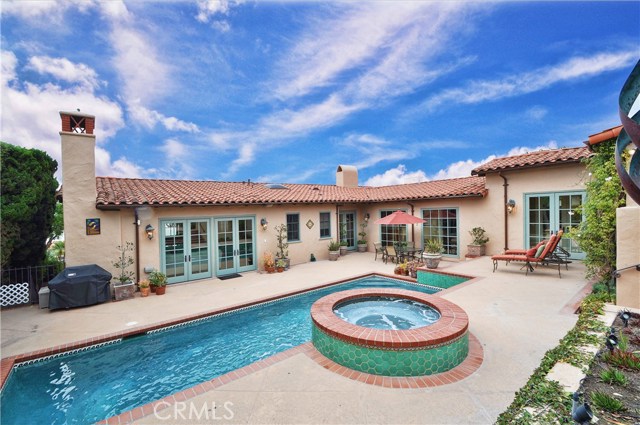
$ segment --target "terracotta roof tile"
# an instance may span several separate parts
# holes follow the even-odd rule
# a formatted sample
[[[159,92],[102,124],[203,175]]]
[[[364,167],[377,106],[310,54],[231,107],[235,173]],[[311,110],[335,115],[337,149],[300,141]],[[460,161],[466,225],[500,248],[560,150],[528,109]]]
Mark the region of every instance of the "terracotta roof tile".
[[[451,197],[480,197],[486,195],[485,181],[484,177],[470,177],[382,187],[340,187],[333,185],[299,184],[283,184],[287,189],[271,189],[262,183],[139,179],[98,177],[96,181],[97,194],[96,205],[100,208],[146,205],[168,206],[173,205],[210,205],[255,204],[308,203],[357,203],[446,198]]]
[[[579,162],[593,154],[585,147],[577,147],[575,148],[568,148],[549,150],[542,150],[515,156],[496,158],[472,170],[472,175],[484,176],[488,173],[497,172],[505,170],[540,167],[555,164]]]

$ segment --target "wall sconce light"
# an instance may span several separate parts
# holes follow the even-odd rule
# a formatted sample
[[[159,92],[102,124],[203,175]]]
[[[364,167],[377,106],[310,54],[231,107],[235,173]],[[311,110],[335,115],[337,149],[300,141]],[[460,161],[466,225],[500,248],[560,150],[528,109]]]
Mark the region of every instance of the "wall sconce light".
[[[370,218],[370,214],[368,213],[367,212],[364,216],[365,223],[366,222],[368,222]]]
[[[260,222],[261,225],[263,229],[264,230],[266,231],[267,230],[268,222],[266,218],[262,218]]]
[[[511,199],[510,198],[506,205],[507,208],[507,212],[510,214],[514,212],[516,207],[516,203],[515,200]]]
[[[153,239],[154,235],[155,229],[151,224],[149,224],[145,227],[145,231],[149,240]]]

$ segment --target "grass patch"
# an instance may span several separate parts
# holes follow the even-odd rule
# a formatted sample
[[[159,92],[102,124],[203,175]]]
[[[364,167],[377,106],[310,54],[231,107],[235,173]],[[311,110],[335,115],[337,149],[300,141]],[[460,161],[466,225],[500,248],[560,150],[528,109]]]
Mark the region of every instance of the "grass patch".
[[[622,371],[615,369],[607,369],[602,371],[600,375],[600,379],[604,382],[611,385],[616,385],[625,386],[628,382],[626,377]]]
[[[593,405],[601,410],[609,412],[614,413],[620,412],[625,410],[624,404],[619,400],[603,392],[597,391],[592,393],[590,397]]]
[[[603,360],[613,366],[634,371],[640,371],[640,357],[633,353],[619,350],[615,350],[612,352],[608,352],[603,355]]]

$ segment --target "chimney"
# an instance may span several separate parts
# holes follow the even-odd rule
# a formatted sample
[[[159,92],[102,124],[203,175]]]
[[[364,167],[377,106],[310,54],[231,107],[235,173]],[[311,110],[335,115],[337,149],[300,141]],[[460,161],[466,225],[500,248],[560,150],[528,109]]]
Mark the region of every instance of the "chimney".
[[[68,266],[86,264],[90,243],[95,242],[98,238],[92,235],[88,242],[84,224],[87,219],[92,219],[100,216],[96,209],[96,187],[95,156],[96,136],[94,135],[95,117],[77,112],[60,112],[61,122],[61,166],[64,195],[63,207],[64,213],[64,223],[66,246],[65,258]]]
[[[338,165],[336,173],[336,185],[340,187],[358,187],[358,171],[356,167],[351,165]]]

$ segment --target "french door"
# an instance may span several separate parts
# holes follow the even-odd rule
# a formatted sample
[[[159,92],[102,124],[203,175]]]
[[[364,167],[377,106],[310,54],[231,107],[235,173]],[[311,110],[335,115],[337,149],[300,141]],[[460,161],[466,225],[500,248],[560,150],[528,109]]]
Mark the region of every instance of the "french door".
[[[162,265],[163,271],[167,276],[169,284],[204,278],[212,277],[210,251],[210,221],[206,219],[195,219],[193,220],[179,220],[161,221]]]
[[[217,218],[214,220],[216,232],[216,244],[215,249],[217,254],[216,261],[216,275],[219,276],[256,269],[255,230],[255,219],[251,217],[240,217],[236,218]]]
[[[534,246],[539,242],[549,238],[551,232],[556,232],[562,228],[566,233],[570,228],[576,228],[583,220],[580,208],[585,201],[586,192],[561,192],[557,193],[533,194],[525,195],[525,216],[527,221],[525,225],[525,238],[529,247]],[[571,254],[571,258],[578,259],[584,259],[585,255],[580,249],[576,242],[565,235],[560,242],[560,246]]]
[[[348,249],[356,249],[356,244],[357,240],[356,235],[356,231],[355,212],[339,212],[339,226],[340,230],[339,234],[340,238],[340,241],[346,240]]]

